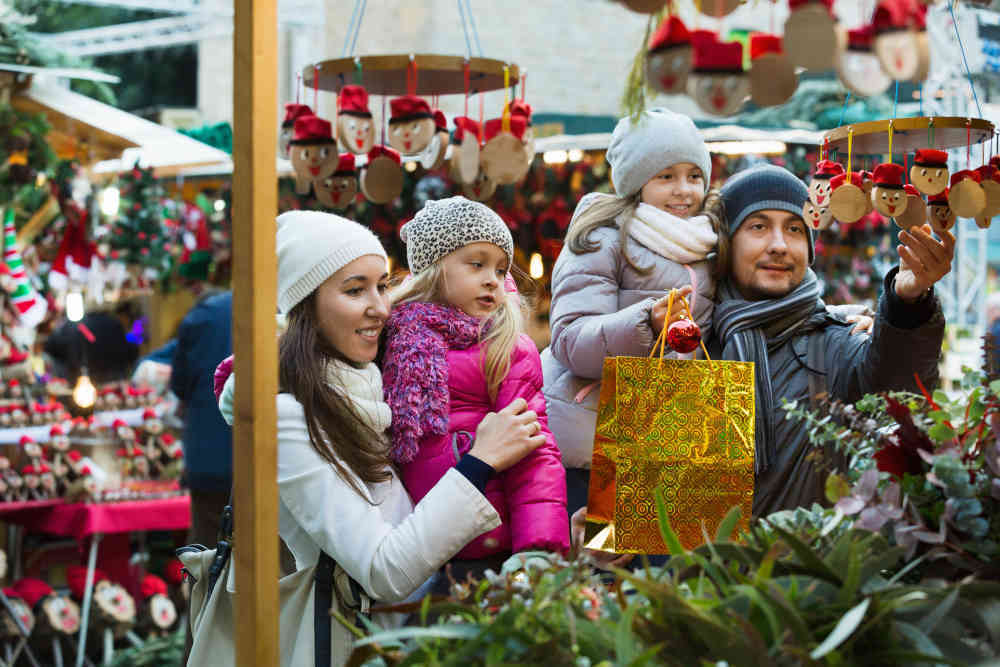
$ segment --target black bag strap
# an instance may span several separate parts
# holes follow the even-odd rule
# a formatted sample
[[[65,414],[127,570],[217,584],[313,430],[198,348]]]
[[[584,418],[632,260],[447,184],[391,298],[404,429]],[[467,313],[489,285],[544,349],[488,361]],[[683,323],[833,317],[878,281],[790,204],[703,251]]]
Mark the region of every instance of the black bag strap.
[[[336,563],[327,553],[321,551],[315,571],[314,624],[314,651],[316,667],[330,667],[332,659],[332,637],[330,611],[333,604],[333,586]]]

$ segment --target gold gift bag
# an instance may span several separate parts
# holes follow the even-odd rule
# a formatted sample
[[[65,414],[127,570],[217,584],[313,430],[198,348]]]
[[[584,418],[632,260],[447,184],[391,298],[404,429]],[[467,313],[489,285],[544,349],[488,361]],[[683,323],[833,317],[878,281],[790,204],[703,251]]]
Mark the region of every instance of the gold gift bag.
[[[667,554],[659,529],[653,490],[662,488],[670,525],[686,549],[704,543],[702,524],[710,536],[733,505],[743,508],[739,528],[746,528],[751,514],[754,488],[754,423],[755,417],[754,366],[753,362],[720,361],[706,360],[663,360],[666,325],[649,357],[617,357],[604,360],[590,480],[586,529],[586,547],[621,553]]]

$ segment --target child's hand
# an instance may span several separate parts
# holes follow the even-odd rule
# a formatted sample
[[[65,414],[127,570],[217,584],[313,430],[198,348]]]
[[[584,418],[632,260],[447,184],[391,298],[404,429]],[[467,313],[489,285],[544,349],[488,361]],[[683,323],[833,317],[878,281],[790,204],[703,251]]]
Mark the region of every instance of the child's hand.
[[[692,292],[692,287],[689,285],[678,289],[674,298],[674,302],[669,321],[666,321],[667,311],[669,300],[669,294],[655,303],[652,308],[650,318],[650,324],[655,334],[659,336],[665,326],[667,327],[675,321],[686,318],[687,310],[681,301],[686,299]]]
[[[579,554],[581,549],[585,551],[599,568],[606,569],[610,567],[624,567],[634,558],[634,554],[618,554],[584,548],[584,538],[587,507],[582,507],[571,516],[571,555]]]
[[[869,335],[873,332],[874,326],[874,319],[870,316],[862,314],[846,316],[846,321],[855,324],[851,331],[851,335]]]

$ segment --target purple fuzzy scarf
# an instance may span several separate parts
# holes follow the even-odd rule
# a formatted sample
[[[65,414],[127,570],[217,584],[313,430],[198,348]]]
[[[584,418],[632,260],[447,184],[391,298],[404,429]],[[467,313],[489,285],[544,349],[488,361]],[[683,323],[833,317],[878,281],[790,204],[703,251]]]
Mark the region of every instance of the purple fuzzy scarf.
[[[466,349],[479,341],[480,321],[453,307],[430,303],[406,303],[394,308],[386,322],[387,338],[382,371],[385,398],[392,411],[392,444],[390,455],[396,463],[412,462],[417,453],[420,439],[428,434],[445,435],[448,431],[450,412],[449,376],[446,354],[451,349]]]

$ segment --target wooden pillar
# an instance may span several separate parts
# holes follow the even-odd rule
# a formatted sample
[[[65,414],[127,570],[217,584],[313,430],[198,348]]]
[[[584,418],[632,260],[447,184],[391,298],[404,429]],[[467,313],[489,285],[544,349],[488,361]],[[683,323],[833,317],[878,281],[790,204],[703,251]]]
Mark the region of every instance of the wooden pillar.
[[[236,606],[236,665],[272,667],[280,664],[279,657],[276,420],[277,367],[275,217],[277,213],[276,147],[277,143],[277,0],[235,0],[234,69],[233,218],[233,341],[236,378],[234,436],[234,504],[235,526],[234,567],[239,602]]]

